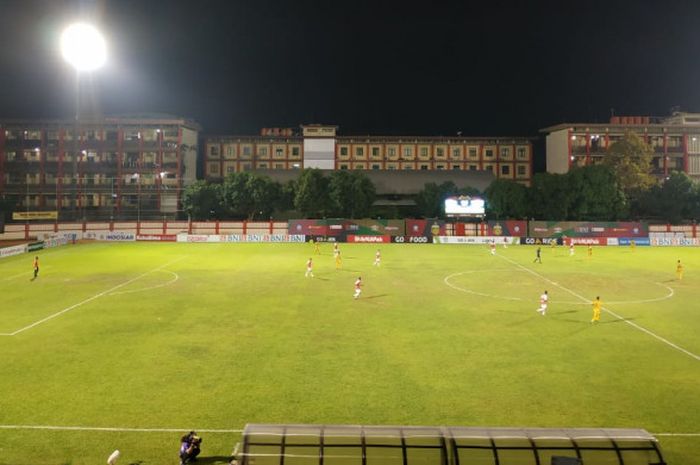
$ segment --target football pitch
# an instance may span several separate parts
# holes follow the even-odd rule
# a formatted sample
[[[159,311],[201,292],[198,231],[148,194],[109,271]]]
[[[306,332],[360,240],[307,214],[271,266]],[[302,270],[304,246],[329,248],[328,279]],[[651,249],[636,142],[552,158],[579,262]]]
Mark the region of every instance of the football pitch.
[[[700,249],[597,247],[590,258],[581,246],[572,258],[567,247],[542,247],[542,264],[534,263],[534,246],[499,247],[494,257],[484,246],[381,244],[382,266],[372,266],[377,245],[341,244],[342,269],[336,269],[330,244],[322,244],[318,255],[311,244],[234,244],[96,243],[71,245],[39,252],[42,272],[32,281],[32,254],[0,260],[0,465],[102,464],[114,449],[121,450],[120,464],[161,465],[176,464],[180,435],[194,428],[203,436],[201,464],[224,464],[246,423],[309,423],[561,427],[639,427],[658,435],[665,456],[670,465],[700,465]],[[600,295],[604,307],[600,323],[591,325],[591,300]],[[536,312],[541,292],[547,290],[551,301],[545,317]],[[356,277],[364,278],[362,296],[352,299]],[[307,258],[314,257],[314,278],[304,277]],[[681,258],[686,270],[682,280],[676,280],[676,261]]]

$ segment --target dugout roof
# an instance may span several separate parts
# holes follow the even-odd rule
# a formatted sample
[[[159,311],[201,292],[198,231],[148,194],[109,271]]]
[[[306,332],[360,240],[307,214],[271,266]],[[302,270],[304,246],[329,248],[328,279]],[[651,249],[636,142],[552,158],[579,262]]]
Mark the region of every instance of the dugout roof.
[[[665,465],[656,439],[643,429],[577,429],[441,427],[371,426],[250,424],[245,427],[239,463],[243,465],[645,465]]]

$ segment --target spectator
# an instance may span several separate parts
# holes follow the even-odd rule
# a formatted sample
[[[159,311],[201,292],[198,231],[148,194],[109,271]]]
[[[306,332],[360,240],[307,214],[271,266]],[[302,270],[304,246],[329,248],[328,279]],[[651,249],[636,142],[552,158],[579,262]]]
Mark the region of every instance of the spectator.
[[[179,452],[180,460],[180,464],[184,465],[195,461],[200,452],[201,438],[196,435],[195,431],[189,431],[191,432],[181,438],[181,443]]]

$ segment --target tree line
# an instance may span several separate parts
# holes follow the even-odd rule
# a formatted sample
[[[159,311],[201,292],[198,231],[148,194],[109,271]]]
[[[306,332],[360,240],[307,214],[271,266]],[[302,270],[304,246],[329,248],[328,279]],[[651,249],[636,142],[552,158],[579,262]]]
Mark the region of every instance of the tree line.
[[[459,188],[452,182],[428,183],[414,196],[415,206],[400,208],[375,207],[376,189],[372,182],[362,171],[340,170],[325,175],[318,169],[302,169],[298,178],[283,185],[260,173],[246,172],[229,174],[222,183],[198,181],[186,188],[183,197],[183,208],[192,219],[266,219],[287,215],[311,218],[338,217],[346,218],[381,217],[420,217],[435,218],[444,217],[443,204],[446,197],[455,195],[484,196],[487,201],[487,216],[496,219],[521,219],[530,218],[552,220],[610,221],[628,219],[649,219],[676,223],[700,217],[700,185],[683,173],[674,172],[660,182],[652,174],[653,149],[637,135],[630,133],[611,146],[600,164],[575,167],[565,174],[538,173],[534,175],[530,188],[511,180],[496,179],[483,193],[473,188]]]

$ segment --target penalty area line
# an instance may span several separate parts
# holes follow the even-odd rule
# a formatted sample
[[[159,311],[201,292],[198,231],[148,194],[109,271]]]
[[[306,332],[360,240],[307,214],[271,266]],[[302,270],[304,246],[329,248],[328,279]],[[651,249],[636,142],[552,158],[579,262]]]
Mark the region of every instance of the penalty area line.
[[[631,326],[644,333],[693,358],[698,361],[700,361],[700,356],[683,348],[663,337],[629,320],[605,307],[601,307],[603,310]],[[520,264],[513,260],[498,254],[499,257],[524,270],[557,287],[563,290],[587,303],[591,303],[590,300],[572,290],[553,281],[543,275]]]
[[[48,321],[72,310],[92,301],[109,294],[116,290],[134,282],[149,274],[160,270],[185,258],[186,257],[180,257],[169,262],[154,269],[150,270],[111,288],[70,306],[46,317],[17,330],[11,333],[0,333],[0,336],[14,336]]]

